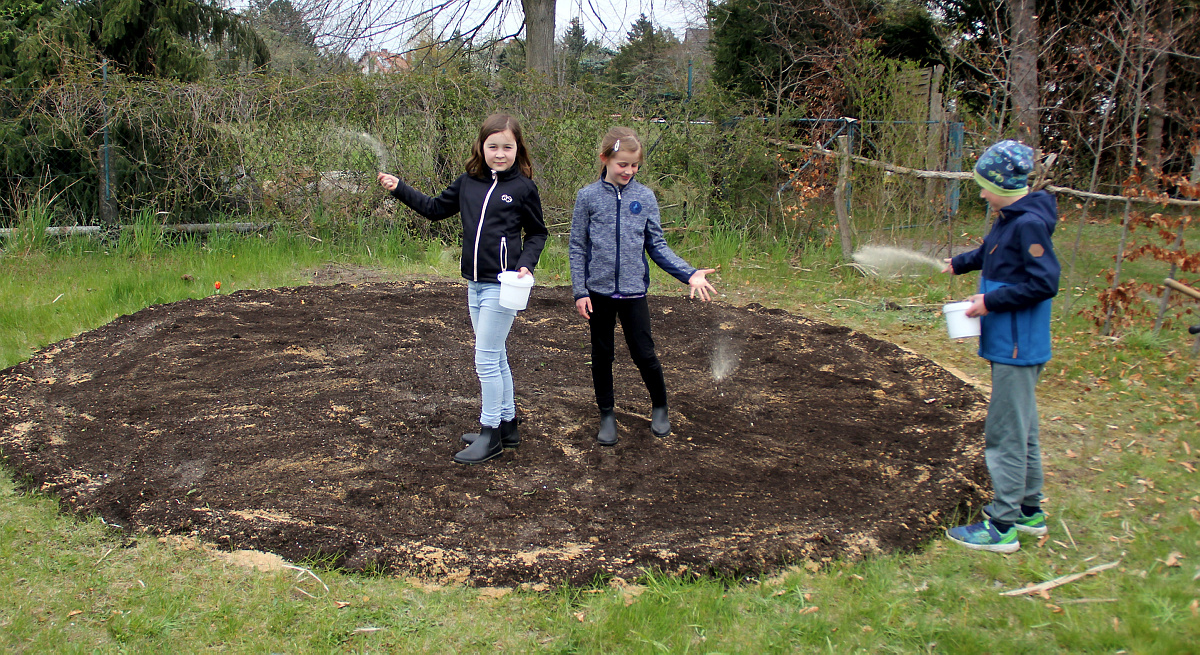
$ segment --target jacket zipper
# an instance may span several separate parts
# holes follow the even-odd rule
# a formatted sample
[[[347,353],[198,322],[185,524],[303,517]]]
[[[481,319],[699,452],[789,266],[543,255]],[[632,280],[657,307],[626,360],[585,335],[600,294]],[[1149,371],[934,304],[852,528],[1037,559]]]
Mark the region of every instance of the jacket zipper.
[[[480,216],[475,237],[475,242],[473,252],[473,280],[477,282],[479,281],[478,267],[479,249],[481,235],[487,206],[491,195],[498,183],[498,178],[496,172],[491,170],[493,182],[491,186],[485,195],[480,212]]]
[[[508,251],[506,241],[506,237],[502,236],[500,240],[499,253],[499,257],[501,272],[508,270]]]
[[[620,294],[621,238],[621,204],[622,196],[620,187],[613,185],[615,189],[617,198],[615,232],[616,249],[615,256],[616,257],[614,275],[614,294]]]
[[[1013,346],[1012,359],[1017,359],[1019,346],[1019,336],[1017,324],[1017,316],[1014,312],[1011,317],[1012,333]]]

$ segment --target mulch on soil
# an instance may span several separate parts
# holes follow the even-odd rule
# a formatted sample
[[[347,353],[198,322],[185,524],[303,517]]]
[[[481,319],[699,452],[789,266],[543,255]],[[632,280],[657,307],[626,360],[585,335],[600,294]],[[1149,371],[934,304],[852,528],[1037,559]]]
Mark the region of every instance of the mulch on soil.
[[[465,286],[449,280],[253,290],[153,306],[42,350],[25,362],[0,372],[0,447],[9,466],[32,487],[60,497],[68,508],[137,531],[194,535],[228,548],[265,550],[295,561],[316,558],[352,569],[385,571],[492,586],[528,582],[588,582],[599,576],[635,577],[646,568],[694,574],[755,575],[796,563],[914,548],[935,533],[957,507],[981,500],[983,395],[925,357],[848,329],[761,307],[705,303],[675,295],[650,297],[654,334],[667,376],[674,431],[667,439],[650,435],[648,395],[627,353],[619,352],[615,369],[620,443],[611,449],[597,446],[587,325],[575,312],[568,287],[537,287],[507,341],[521,423],[522,445],[487,464],[468,467],[450,462],[461,434],[478,429],[479,396]]]

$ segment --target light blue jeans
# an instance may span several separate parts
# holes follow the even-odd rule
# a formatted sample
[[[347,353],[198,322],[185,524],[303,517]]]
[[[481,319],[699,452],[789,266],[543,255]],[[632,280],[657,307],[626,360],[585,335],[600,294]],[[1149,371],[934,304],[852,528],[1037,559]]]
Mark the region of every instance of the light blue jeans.
[[[502,420],[512,420],[515,416],[515,406],[512,376],[507,358],[506,340],[518,311],[499,306],[500,286],[499,282],[478,282],[468,281],[468,304],[475,337],[475,365],[481,385],[482,405],[480,420],[481,425],[497,428]]]

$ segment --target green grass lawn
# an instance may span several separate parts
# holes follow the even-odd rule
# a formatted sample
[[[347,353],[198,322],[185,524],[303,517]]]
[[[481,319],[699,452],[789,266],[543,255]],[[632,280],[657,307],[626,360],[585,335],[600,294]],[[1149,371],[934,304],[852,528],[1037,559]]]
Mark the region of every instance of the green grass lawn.
[[[0,649],[11,652],[669,652],[726,653],[795,652],[1195,652],[1200,636],[1200,415],[1196,389],[1200,371],[1185,330],[1177,323],[1156,337],[1141,323],[1112,337],[1100,336],[1094,323],[1073,312],[1053,324],[1056,354],[1038,387],[1051,533],[1045,543],[1023,538],[1021,551],[1008,556],[967,551],[937,537],[915,552],[796,568],[762,580],[685,580],[648,571],[640,580],[602,582],[587,588],[484,590],[330,571],[314,561],[268,572],[233,564],[206,545],[185,539],[123,534],[94,519],[65,515],[52,497],[24,490],[9,468],[0,479],[0,589]],[[268,236],[223,236],[171,246],[110,247],[85,238],[0,256],[0,367],[14,365],[44,346],[150,305],[220,292],[311,283],[323,267],[370,272],[372,277],[458,276],[455,250],[390,234],[344,241],[279,234]],[[972,293],[977,276],[864,277],[821,248],[749,241],[720,233],[688,237],[676,246],[695,265],[718,266],[721,300],[739,306],[753,301],[841,324],[899,344],[986,382],[987,368],[970,343],[948,340],[937,308]],[[1077,276],[1062,288],[1077,310],[1093,306],[1119,235],[1119,226],[1102,222],[1086,226]],[[539,285],[569,282],[564,244],[552,242],[538,271]],[[1037,595],[1003,596],[1003,592],[1113,562],[1116,566]],[[1149,281],[1163,278],[1165,266],[1139,260],[1126,265],[1126,274]],[[657,272],[655,294],[686,292]],[[1058,234],[1060,258],[1066,261],[1075,225]]]

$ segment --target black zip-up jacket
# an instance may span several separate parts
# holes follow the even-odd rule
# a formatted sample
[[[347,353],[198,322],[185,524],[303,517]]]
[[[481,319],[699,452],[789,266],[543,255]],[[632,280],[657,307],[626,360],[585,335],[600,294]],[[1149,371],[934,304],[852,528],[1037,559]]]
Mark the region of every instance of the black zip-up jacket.
[[[464,173],[437,197],[430,197],[414,189],[401,180],[392,192],[393,196],[418,213],[432,220],[440,220],[460,213],[463,229],[462,276],[469,281],[497,282],[499,273],[506,270],[516,271],[523,267],[533,271],[544,247],[548,234],[536,184],[514,167],[501,172],[489,171],[487,180]]]

